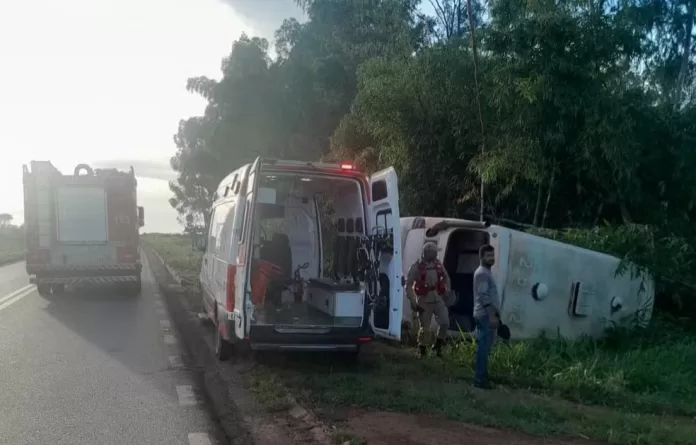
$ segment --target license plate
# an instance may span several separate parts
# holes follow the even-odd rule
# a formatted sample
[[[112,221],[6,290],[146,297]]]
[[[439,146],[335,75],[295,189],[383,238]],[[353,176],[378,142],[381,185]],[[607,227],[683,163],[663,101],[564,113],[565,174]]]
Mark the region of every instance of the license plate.
[[[67,253],[65,262],[74,264],[97,263],[105,263],[110,262],[111,258],[110,252],[104,252],[103,248],[88,248],[75,252],[75,251]]]

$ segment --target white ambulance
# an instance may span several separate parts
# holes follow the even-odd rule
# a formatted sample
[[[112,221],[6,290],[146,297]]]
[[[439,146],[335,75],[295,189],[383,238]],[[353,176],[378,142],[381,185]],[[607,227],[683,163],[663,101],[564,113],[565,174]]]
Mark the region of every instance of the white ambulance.
[[[392,167],[368,177],[348,164],[332,164],[258,159],[228,175],[220,184],[215,195],[200,276],[204,308],[216,327],[216,354],[223,361],[233,353],[235,343],[244,343],[256,350],[303,350],[358,351],[361,344],[378,336],[399,341],[401,334],[403,294],[397,175]],[[391,244],[393,248],[371,249],[375,242]]]

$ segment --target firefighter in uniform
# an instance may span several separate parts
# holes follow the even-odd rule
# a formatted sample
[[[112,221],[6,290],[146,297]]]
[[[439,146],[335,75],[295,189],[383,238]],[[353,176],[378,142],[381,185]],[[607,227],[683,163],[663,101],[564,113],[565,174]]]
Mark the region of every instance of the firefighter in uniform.
[[[430,325],[433,314],[438,325],[437,337],[431,348],[441,357],[441,350],[449,328],[449,314],[445,300],[449,295],[451,291],[450,279],[442,264],[437,258],[438,247],[434,242],[426,242],[423,247],[422,257],[411,266],[407,275],[406,290],[411,306],[418,315],[419,329],[417,337],[420,357],[424,357],[427,353],[426,342],[430,332]]]

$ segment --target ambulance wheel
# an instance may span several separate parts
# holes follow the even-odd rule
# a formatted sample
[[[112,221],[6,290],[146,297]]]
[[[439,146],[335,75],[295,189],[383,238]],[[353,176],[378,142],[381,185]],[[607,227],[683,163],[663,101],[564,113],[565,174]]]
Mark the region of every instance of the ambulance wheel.
[[[56,285],[52,285],[52,291],[53,295],[60,295],[64,294],[66,290],[66,286],[63,284],[54,284]]]
[[[355,350],[349,351],[340,351],[339,356],[342,363],[349,364],[355,364],[359,362],[361,346],[362,345],[358,344]]]
[[[41,297],[48,298],[51,296],[51,286],[48,284],[38,284],[37,287],[38,292]]]
[[[222,334],[219,328],[216,325],[215,348],[215,354],[216,358],[220,361],[226,361],[232,356],[234,345],[223,338]]]

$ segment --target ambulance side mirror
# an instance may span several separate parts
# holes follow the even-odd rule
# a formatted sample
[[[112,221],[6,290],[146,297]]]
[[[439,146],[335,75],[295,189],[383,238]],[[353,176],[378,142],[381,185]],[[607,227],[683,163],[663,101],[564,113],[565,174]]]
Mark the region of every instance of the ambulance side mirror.
[[[144,207],[140,206],[138,206],[138,221],[139,227],[143,227],[145,224],[145,218]]]
[[[200,236],[195,239],[194,243],[194,247],[196,251],[202,252],[206,252],[207,248],[207,240],[204,236]]]

